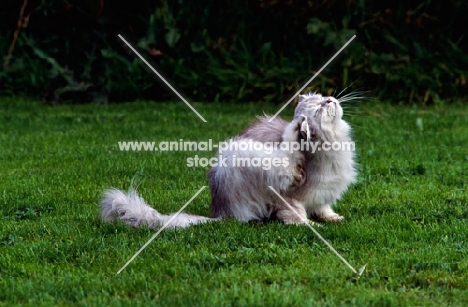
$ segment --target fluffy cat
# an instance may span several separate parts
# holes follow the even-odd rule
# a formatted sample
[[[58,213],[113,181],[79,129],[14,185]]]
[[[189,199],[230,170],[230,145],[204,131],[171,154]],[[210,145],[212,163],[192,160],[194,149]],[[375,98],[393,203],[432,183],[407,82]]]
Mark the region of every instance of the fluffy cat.
[[[351,144],[351,127],[342,119],[343,111],[338,100],[332,97],[325,97],[319,94],[299,95],[299,101],[292,121],[288,122],[280,118],[261,117],[252,125],[233,139],[228,140],[218,153],[218,161],[224,160],[225,164],[220,163],[209,171],[209,184],[212,197],[210,218],[181,213],[170,223],[169,227],[186,227],[192,224],[221,220],[223,218],[234,218],[241,221],[278,219],[287,224],[297,224],[306,223],[309,217],[338,223],[343,217],[334,212],[332,207],[354,181],[357,175],[354,159],[354,148],[341,148],[335,151],[328,147],[332,144]],[[120,220],[134,227],[145,224],[152,228],[164,225],[174,215],[163,215],[152,208],[133,190],[126,193],[116,189],[109,189],[104,194],[101,204],[101,218],[105,221]],[[247,161],[271,161],[275,158],[277,163],[270,164],[267,169],[262,165],[247,165]],[[289,206],[274,193],[269,186],[279,193],[289,204]],[[243,161],[244,165],[238,165],[239,161]],[[299,149],[292,144],[301,145]],[[331,150],[324,150],[323,145]],[[343,101],[351,100],[343,97]],[[307,148],[306,144],[313,145]]]

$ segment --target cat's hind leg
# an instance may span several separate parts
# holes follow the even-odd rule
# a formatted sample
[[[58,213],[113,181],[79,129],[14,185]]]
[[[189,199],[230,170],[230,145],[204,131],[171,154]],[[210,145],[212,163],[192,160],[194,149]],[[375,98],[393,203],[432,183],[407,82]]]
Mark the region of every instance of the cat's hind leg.
[[[286,200],[287,204],[283,201],[279,200],[275,207],[275,211],[274,214],[275,218],[287,224],[304,224],[309,223],[308,216],[307,218],[307,213],[303,205],[299,202],[289,197],[285,197],[284,200]]]

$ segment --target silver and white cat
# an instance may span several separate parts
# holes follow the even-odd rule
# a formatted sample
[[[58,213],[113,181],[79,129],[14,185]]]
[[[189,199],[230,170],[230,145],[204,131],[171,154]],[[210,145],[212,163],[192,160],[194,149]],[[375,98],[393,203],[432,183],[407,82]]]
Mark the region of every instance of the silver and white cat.
[[[208,173],[212,199],[211,218],[181,213],[167,227],[185,227],[194,224],[220,220],[224,218],[234,218],[243,222],[254,220],[280,220],[287,224],[296,224],[307,223],[309,217],[332,222],[339,222],[344,218],[333,211],[332,206],[337,202],[356,179],[357,175],[354,150],[342,147],[338,150],[320,150],[325,142],[343,144],[352,142],[350,125],[342,119],[343,111],[339,100],[317,94],[299,95],[299,101],[292,121],[288,122],[280,118],[261,117],[251,126],[234,138],[227,141],[229,145],[219,151],[218,158],[225,161],[212,168]],[[101,218],[105,221],[119,220],[134,227],[145,224],[149,227],[160,227],[169,221],[175,214],[163,215],[151,207],[132,189],[128,193],[115,189],[108,189],[104,194],[101,204]],[[235,163],[239,158],[253,160],[278,158],[277,161],[287,161],[287,163],[276,164],[268,168],[250,165],[239,165]],[[314,147],[296,149],[291,143],[315,143]],[[278,192],[289,205],[277,196],[271,188]],[[268,144],[277,144],[274,148],[262,146]]]

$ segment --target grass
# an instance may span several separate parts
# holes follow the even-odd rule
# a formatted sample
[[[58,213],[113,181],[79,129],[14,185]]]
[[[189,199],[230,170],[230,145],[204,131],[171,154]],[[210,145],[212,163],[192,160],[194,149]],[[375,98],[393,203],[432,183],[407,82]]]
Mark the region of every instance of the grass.
[[[359,179],[337,206],[336,211],[345,216],[345,221],[338,225],[326,224],[317,230],[356,268],[369,263],[363,277],[357,278],[307,227],[289,226],[277,222],[244,224],[231,220],[162,233],[119,276],[115,273],[155,232],[149,229],[131,229],[121,224],[103,224],[98,219],[98,203],[104,189],[112,186],[126,190],[137,173],[143,178],[138,191],[161,212],[176,212],[202,185],[207,185],[206,168],[187,168],[186,158],[196,155],[211,158],[212,152],[120,152],[117,141],[204,141],[210,138],[217,142],[236,134],[263,111],[274,114],[279,106],[244,104],[239,105],[199,104],[193,105],[209,121],[205,124],[182,103],[128,103],[117,105],[74,105],[50,107],[18,99],[3,99],[0,108],[0,306],[45,306],[60,305],[95,306],[384,306],[466,306],[468,302],[468,243],[467,239],[468,203],[468,106],[463,104],[426,107],[397,106],[381,103],[356,104],[345,116],[353,127],[360,169]],[[205,215],[209,212],[210,193],[206,189],[186,208],[187,212]],[[290,106],[281,114],[290,118],[292,111]]]

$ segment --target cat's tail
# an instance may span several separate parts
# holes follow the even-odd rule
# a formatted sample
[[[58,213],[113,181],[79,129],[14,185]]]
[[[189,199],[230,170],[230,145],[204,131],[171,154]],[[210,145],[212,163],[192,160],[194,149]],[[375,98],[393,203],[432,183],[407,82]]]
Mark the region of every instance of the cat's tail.
[[[127,193],[124,192],[117,189],[108,189],[105,192],[101,201],[101,210],[100,215],[102,220],[108,222],[112,222],[115,220],[119,220],[137,229],[140,225],[144,224],[151,228],[156,228],[161,227],[171,220],[176,214],[163,215],[151,207],[132,189]],[[182,213],[180,213],[165,227],[172,228],[179,227],[183,228],[194,224],[203,223],[210,221],[216,221],[219,219],[210,218]]]

